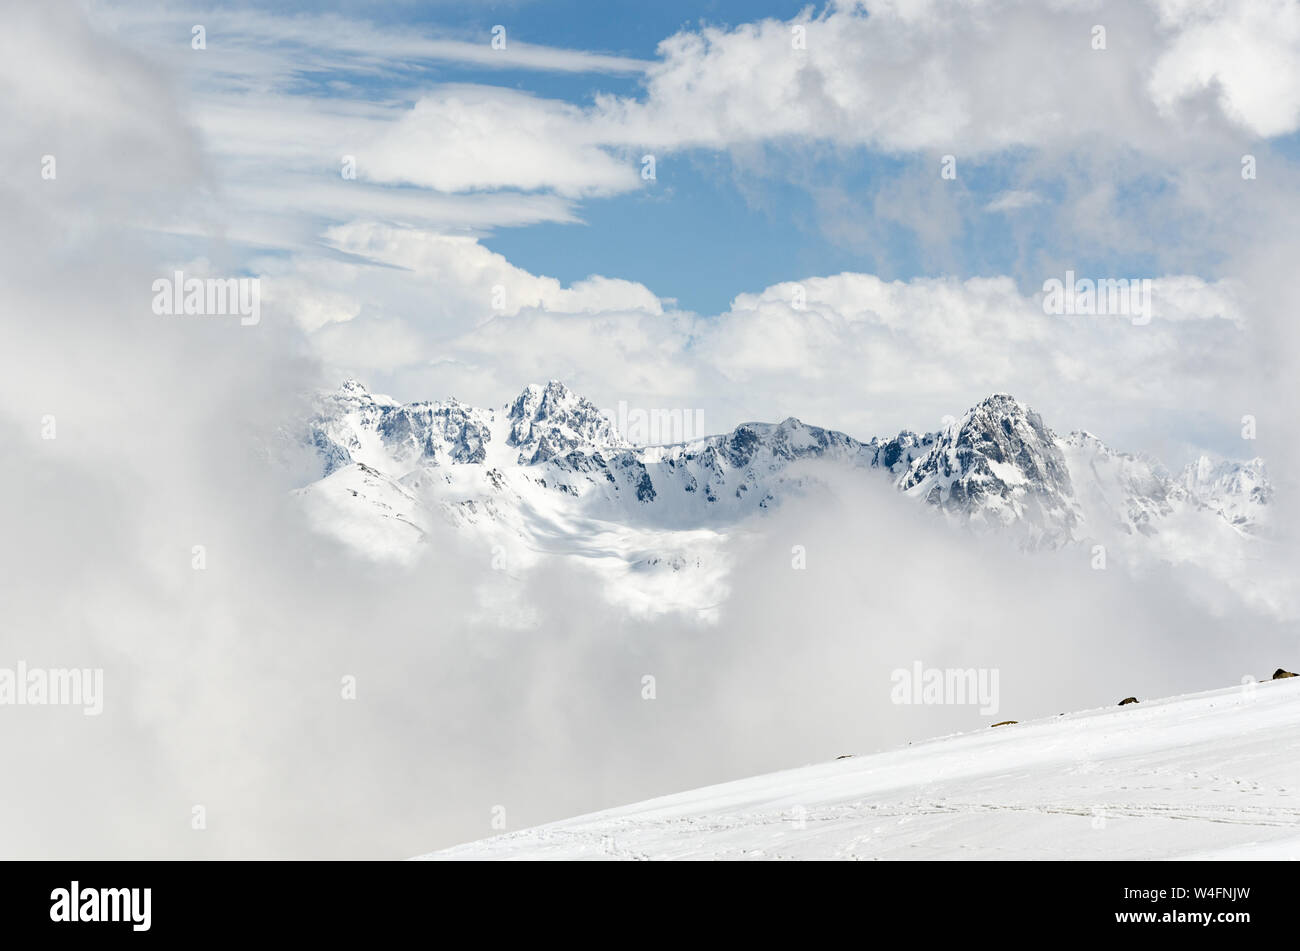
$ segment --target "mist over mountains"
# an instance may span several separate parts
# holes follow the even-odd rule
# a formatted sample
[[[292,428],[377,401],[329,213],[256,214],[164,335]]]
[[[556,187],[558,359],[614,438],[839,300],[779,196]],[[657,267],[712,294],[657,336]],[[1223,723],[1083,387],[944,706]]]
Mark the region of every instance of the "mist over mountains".
[[[745,423],[725,433],[654,446],[634,445],[596,405],[557,381],[530,386],[500,408],[477,408],[454,399],[401,404],[352,380],[318,400],[315,414],[293,438],[306,477],[297,494],[316,527],[376,561],[410,563],[438,532],[451,527],[487,543],[501,567],[527,566],[548,555],[580,558],[596,570],[617,575],[610,595],[650,611],[707,609],[725,595],[725,539],[730,532],[753,530],[761,514],[818,488],[832,469],[853,473],[854,492],[898,492],[917,503],[918,517],[939,515],[957,534],[999,537],[1026,551],[1078,550],[1094,570],[1118,564],[1138,572],[1154,564],[1191,564],[1253,603],[1274,605],[1282,595],[1248,566],[1269,541],[1270,483],[1262,460],[1216,460],[1203,456],[1174,474],[1152,459],[1116,450],[1088,431],[1056,432],[1032,409],[1005,392],[992,394],[934,433],[902,432],[865,441],[789,417],[777,423]]]

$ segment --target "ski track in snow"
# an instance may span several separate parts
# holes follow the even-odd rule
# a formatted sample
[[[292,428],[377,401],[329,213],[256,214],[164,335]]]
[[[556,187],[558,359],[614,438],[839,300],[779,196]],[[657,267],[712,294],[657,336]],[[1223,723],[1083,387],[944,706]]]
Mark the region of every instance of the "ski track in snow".
[[[603,860],[696,859],[1179,859],[1300,858],[1300,679],[1271,681],[1121,707],[1098,709],[936,739],[885,752],[853,757],[681,793],[494,837],[420,857],[426,859],[580,859]]]

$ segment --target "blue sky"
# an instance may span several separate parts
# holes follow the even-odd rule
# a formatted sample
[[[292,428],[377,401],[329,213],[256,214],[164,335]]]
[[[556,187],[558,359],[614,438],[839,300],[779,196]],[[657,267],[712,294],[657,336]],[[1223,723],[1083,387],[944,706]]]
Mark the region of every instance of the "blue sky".
[[[491,404],[528,382],[563,377],[599,402],[706,407],[715,428],[793,415],[863,436],[930,427],[994,391],[1014,392],[1060,426],[1087,428],[1175,461],[1201,449],[1241,456],[1240,417],[1264,405],[1247,325],[1258,252],[1284,239],[1295,194],[1300,76],[1291,76],[1290,29],[1238,7],[1179,12],[1156,3],[1007,7],[919,0],[901,18],[882,0],[803,6],[791,3],[246,4],[209,10],[104,1],[103,26],[171,76],[208,185],[191,208],[149,223],[171,263],[260,274],[272,292],[269,319],[295,322],[328,380],[352,375],[406,400],[447,394]],[[1156,321],[1066,320],[1042,312],[1040,288],[1072,269],[1079,277],[1154,280]],[[191,23],[206,23],[207,49],[190,48]],[[1258,157],[1258,178],[1242,179],[1244,154]],[[1096,22],[1110,28],[1105,50],[1091,45]],[[490,48],[494,25],[506,27],[507,49]],[[645,154],[655,156],[655,180],[640,177]],[[940,175],[947,155],[955,157],[956,178]]]
[[[986,209],[1001,194],[1014,189],[1027,158],[1022,149],[959,158],[959,177],[934,195],[955,215],[954,225],[936,237],[918,235],[918,222],[879,213],[878,198],[903,181],[938,180],[941,149],[918,154],[860,146],[824,147],[815,142],[779,140],[734,154],[698,149],[656,153],[656,179],[629,193],[586,199],[574,210],[581,223],[543,223],[526,227],[497,227],[484,234],[484,244],[524,268],[570,283],[597,274],[639,281],[683,308],[703,314],[722,312],[737,293],[816,273],[866,272],[891,280],[946,274],[964,277],[1009,274],[1028,292],[1061,269],[1052,258],[1064,255],[1079,274],[1147,275],[1178,263],[1157,252],[1176,243],[1177,231],[1153,216],[1138,217],[1131,225],[1151,247],[1073,246],[1061,233],[1051,205],[1069,189],[1070,169],[1059,169],[1036,185],[1036,195],[1047,207],[1016,209],[1013,214]],[[509,41],[653,60],[661,40],[706,25],[727,30],[763,18],[787,19],[820,6],[775,2],[748,3],[712,1],[704,3],[625,4],[533,3],[371,5],[296,3],[257,7],[290,15],[338,12],[405,32],[447,36],[487,44],[494,25],[505,25]],[[644,81],[637,75],[480,67],[474,64],[413,62],[380,75],[344,68],[301,74],[296,90],[341,98],[412,99],[443,84],[476,84],[516,90],[585,107],[601,94],[643,99]],[[1163,186],[1158,177],[1138,176],[1118,186],[1139,202],[1151,201]],[[1205,276],[1217,276],[1214,254],[1186,262]],[[637,163],[635,148],[626,160]]]

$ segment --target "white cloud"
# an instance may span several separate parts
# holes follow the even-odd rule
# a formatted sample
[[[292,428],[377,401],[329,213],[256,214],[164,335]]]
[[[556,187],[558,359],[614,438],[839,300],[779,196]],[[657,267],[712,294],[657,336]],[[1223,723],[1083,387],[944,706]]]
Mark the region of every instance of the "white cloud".
[[[1181,414],[1218,418],[1235,434],[1232,399],[1247,385],[1251,355],[1242,289],[1236,282],[1175,275],[1152,279],[1152,323],[1143,326],[1121,317],[1058,317],[1045,314],[1038,288],[1023,293],[1009,277],[888,281],[857,272],[810,278],[739,295],[721,315],[678,312],[638,283],[594,277],[570,285],[529,273],[471,239],[355,222],[329,231],[331,246],[374,265],[344,261],[319,269],[306,258],[265,272],[266,287],[293,289],[297,317],[329,364],[329,380],[357,373],[404,400],[451,396],[491,406],[503,401],[525,384],[558,376],[604,406],[625,399],[643,406],[668,400],[705,408],[712,429],[720,431],[750,419],[776,420],[791,414],[865,438],[906,427],[933,428],[944,414],[960,412],[990,392],[1008,390],[1037,407],[1057,426],[1093,429],[1124,448],[1154,449],[1165,421]]]
[[[208,47],[222,57],[218,69],[225,80],[246,88],[277,83],[324,70],[343,70],[374,74],[409,73],[435,64],[460,63],[486,69],[551,71],[571,73],[638,74],[649,64],[630,57],[528,43],[507,29],[505,49],[494,48],[490,31],[470,39],[462,29],[459,34],[379,26],[360,18],[328,14],[277,14],[246,7],[213,7],[185,4],[131,6],[93,1],[94,20],[126,43],[155,50],[172,48],[179,57],[188,55],[192,24],[202,24],[208,32]]]
[[[566,196],[596,195],[631,190],[639,185],[639,166],[609,154],[593,136],[593,129],[582,109],[559,101],[539,99],[513,91],[471,86],[445,86],[424,97],[372,141],[362,145],[359,174],[377,181],[414,184],[447,192],[492,188],[549,189]]]
[[[642,101],[603,96],[591,118],[611,140],[670,146],[724,146],[790,137],[867,145],[892,150],[954,149],[969,154],[1010,147],[1076,145],[1101,132],[1124,137],[1127,145],[1141,147],[1206,131],[1186,129],[1176,106],[1214,84],[1220,89],[1220,128],[1267,137],[1293,132],[1300,121],[1300,9],[1285,0],[1189,0],[1185,2],[1063,2],[1047,5],[1021,0],[854,0],[830,5],[820,17],[805,12],[788,21],[768,19],[728,29],[708,27],[680,32],[660,43],[658,60],[646,65],[647,93]],[[1094,49],[1094,28],[1105,27],[1105,49]],[[796,48],[791,32],[802,28],[805,48]]]
[[[660,60],[648,70],[645,102],[608,98],[601,101],[600,120],[614,123],[628,140],[670,147],[731,145],[764,140],[827,140],[894,151],[942,151],[971,155],[1020,146],[1052,148],[1094,144],[1099,135],[1130,148],[1157,150],[1172,142],[1240,134],[1274,136],[1296,129],[1300,96],[1300,12],[1279,0],[1193,4],[985,2],[981,0],[867,0],[834,5],[818,18],[804,14],[790,22],[767,20],[730,29],[708,27],[675,35],[660,44]],[[1186,99],[1214,80],[1223,88],[1218,109],[1190,125],[1181,109]],[[806,29],[806,49],[794,48],[792,24]],[[1105,27],[1105,49],[1093,48],[1093,27]]]
[[[656,296],[640,283],[595,276],[566,288],[556,279],[532,274],[511,264],[504,256],[490,251],[473,238],[443,235],[367,222],[357,222],[329,229],[325,235],[332,246],[348,253],[409,270],[418,281],[431,283],[460,302],[472,302],[475,309],[511,315],[530,307],[574,313],[625,310],[662,314],[662,305]],[[498,299],[494,289],[502,289]]]
[[[992,212],[1005,212],[1018,210],[1042,203],[1042,197],[1033,192],[1024,190],[1010,190],[1001,193],[985,205],[985,210]]]
[[[1300,121],[1300,6],[1287,0],[1178,0],[1161,2],[1162,24],[1174,34],[1152,68],[1149,87],[1151,96],[1164,115],[1176,116],[1178,106],[1209,91],[1224,114],[1236,125],[1258,136],[1271,137],[1295,132]]]
[[[1249,345],[1234,321],[1211,319],[1225,313],[1236,316],[1230,285],[1183,277],[1154,281],[1152,324],[1140,327],[1123,318],[1064,318],[1045,315],[1038,295],[1021,293],[1009,278],[882,280],[867,274],[842,274],[802,281],[803,307],[796,307],[793,285],[776,285],[757,294],[741,294],[695,349],[734,385],[763,394],[774,404],[808,407],[800,413],[809,421],[835,423],[859,435],[883,434],[902,425],[932,427],[943,414],[959,412],[991,391],[1009,391],[1040,409],[1054,426],[1092,428],[1123,447],[1149,448],[1154,437],[1133,414],[1140,405],[1147,421],[1176,409],[1214,413],[1241,379]],[[1198,366],[1218,389],[1190,399],[1183,384],[1189,366]],[[894,404],[903,393],[916,418],[898,419]],[[1193,315],[1205,318],[1197,328],[1181,322]]]

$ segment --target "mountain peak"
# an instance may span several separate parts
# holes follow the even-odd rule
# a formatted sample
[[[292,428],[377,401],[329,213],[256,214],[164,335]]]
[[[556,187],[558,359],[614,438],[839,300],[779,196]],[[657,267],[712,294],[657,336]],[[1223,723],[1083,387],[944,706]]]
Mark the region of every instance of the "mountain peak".
[[[1265,473],[1264,461],[1258,457],[1245,462],[1218,460],[1202,454],[1198,459],[1186,466],[1181,475],[1180,483],[1192,496],[1243,529],[1249,529],[1260,521],[1261,510],[1272,500],[1273,491]]]
[[[1057,437],[1045,424],[1037,412],[1008,393],[993,393],[972,407],[942,435],[963,444],[978,441],[974,434],[983,434],[983,438],[1000,445],[1004,439],[1013,437],[1023,443],[1043,445],[1054,443]]]
[[[1034,412],[1029,406],[1016,399],[1012,394],[1004,392],[995,392],[981,400],[967,411],[966,417],[983,414],[1024,416]]]
[[[369,400],[373,396],[361,382],[348,377],[332,395],[336,398],[346,400]]]
[[[573,395],[573,391],[560,380],[552,379],[543,384],[531,383],[526,385],[511,405],[516,405],[522,402],[537,401],[548,396],[553,399],[561,399]]]
[[[968,517],[972,522],[996,525],[1025,524],[1030,532],[1030,545],[1057,544],[1072,537],[1077,522],[1069,470],[1054,433],[1044,424],[1039,414],[1006,393],[994,393],[973,407],[938,436],[929,451],[917,457],[899,481],[900,488],[948,511]]]
[[[385,395],[372,393],[359,381],[353,378],[344,379],[338,390],[325,395],[333,402],[363,410],[368,406],[384,407],[400,405],[397,401]]]
[[[520,449],[518,460],[522,464],[534,464],[577,449],[623,448],[629,445],[616,430],[610,420],[590,401],[576,394],[560,381],[551,379],[544,385],[529,384],[507,408],[507,417],[511,424],[507,445]]]

